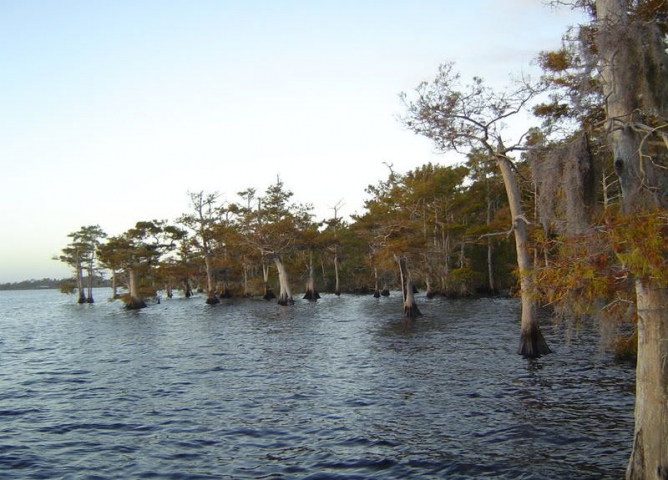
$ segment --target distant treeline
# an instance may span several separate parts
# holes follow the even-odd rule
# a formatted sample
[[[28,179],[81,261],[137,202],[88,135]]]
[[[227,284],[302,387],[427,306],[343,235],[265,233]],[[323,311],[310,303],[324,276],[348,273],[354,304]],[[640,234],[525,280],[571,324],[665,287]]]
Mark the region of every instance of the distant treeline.
[[[0,283],[0,291],[5,290],[19,290],[42,289],[60,289],[63,284],[71,283],[73,279],[69,278],[58,279],[44,278],[39,280],[35,279],[20,281],[21,282],[5,283]],[[107,287],[110,285],[108,280],[97,277],[93,278],[93,287]]]

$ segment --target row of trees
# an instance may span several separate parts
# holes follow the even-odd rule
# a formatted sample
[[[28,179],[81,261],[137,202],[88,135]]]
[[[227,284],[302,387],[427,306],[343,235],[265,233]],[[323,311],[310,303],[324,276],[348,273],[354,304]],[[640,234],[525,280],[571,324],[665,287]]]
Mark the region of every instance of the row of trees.
[[[239,201],[221,202],[218,194],[190,193],[191,210],[171,224],[165,221],[140,222],[120,236],[105,239],[100,227],[85,227],[74,234],[62,257],[83,279],[83,269],[92,276],[96,261],[116,278],[123,272],[129,292],[125,301],[130,308],[142,307],[146,295],[161,287],[169,292],[179,284],[187,297],[194,286],[207,292],[207,303],[216,303],[223,296],[260,294],[272,299],[272,283],[278,281],[278,304],[290,305],[296,277],[303,282],[306,298],[317,299],[316,270],[321,285],[335,292],[372,290],[375,295],[401,284],[406,316],[420,315],[412,292],[417,285],[429,294],[463,295],[518,286],[522,306],[520,354],[534,358],[550,352],[537,322],[537,308],[541,301],[564,315],[627,316],[637,323],[636,423],[633,450],[627,473],[629,479],[668,479],[668,275],[666,271],[667,168],[668,80],[666,45],[668,3],[654,0],[578,0],[570,3],[589,12],[591,21],[564,34],[562,48],[538,56],[544,74],[538,82],[519,81],[505,91],[490,89],[480,77],[463,82],[453,63],[442,64],[435,78],[402,95],[405,106],[404,125],[431,139],[440,150],[462,152],[468,161],[455,167],[425,165],[401,174],[388,165],[388,179],[368,187],[364,211],[344,222],[335,207],[333,217],[315,222],[310,205],[295,203],[280,178],[261,195],[251,188],[239,193]],[[529,107],[542,123],[512,141],[504,127],[510,118]],[[84,294],[80,284],[80,302],[93,300]]]
[[[478,293],[498,293],[499,289],[509,289],[515,284],[508,265],[512,263],[511,244],[505,236],[497,239],[485,235],[503,225],[506,206],[493,175],[476,172],[469,166],[439,166],[428,164],[404,174],[394,172],[390,165],[388,179],[368,187],[369,198],[364,212],[347,221],[339,216],[340,204],[333,207],[333,217],[316,221],[309,204],[295,203],[280,177],[259,196],[253,188],[240,192],[235,202],[222,201],[217,193],[194,192],[189,194],[189,211],[171,222],[164,220],[141,221],[121,235],[110,237],[98,226],[86,226],[69,235],[71,239],[59,259],[71,265],[76,275],[80,303],[93,302],[92,291],[86,288],[86,280],[106,270],[111,273],[114,296],[121,284],[129,291],[123,297],[128,308],[142,308],[158,290],[164,290],[169,297],[178,289],[188,298],[195,289],[206,293],[206,303],[217,304],[223,297],[260,295],[268,299],[277,297],[280,305],[294,304],[292,291],[297,288],[304,290],[304,298],[316,300],[321,289],[338,294],[342,292],[373,292],[377,297],[401,284],[402,276],[411,296],[414,287],[424,287],[429,295],[467,296]],[[416,316],[419,312],[413,299],[406,304],[407,315]]]

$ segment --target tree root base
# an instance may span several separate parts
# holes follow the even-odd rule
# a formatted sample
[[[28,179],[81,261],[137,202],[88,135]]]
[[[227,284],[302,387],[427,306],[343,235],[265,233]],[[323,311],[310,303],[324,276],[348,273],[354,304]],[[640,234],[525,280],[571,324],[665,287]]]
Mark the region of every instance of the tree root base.
[[[527,358],[539,358],[552,352],[548,346],[538,326],[533,326],[526,331],[522,331],[520,337],[520,344],[517,353]]]
[[[285,306],[294,305],[295,302],[294,301],[292,297],[282,296],[280,296],[278,301],[277,303],[282,306]]]
[[[215,305],[220,303],[220,301],[218,297],[216,296],[211,296],[206,298],[206,304],[211,305]]]
[[[267,287],[265,290],[265,293],[262,298],[265,300],[271,300],[276,298],[276,296],[272,289]]]
[[[417,306],[418,305],[413,304],[413,305],[404,307],[404,316],[411,318],[416,318],[420,316],[422,316],[422,314]]]
[[[140,309],[148,307],[147,306],[147,305],[143,300],[135,298],[132,298],[126,303],[125,308],[127,310],[136,310]]]
[[[303,299],[310,300],[316,300],[320,298],[321,298],[319,293],[316,291],[314,291],[308,290],[303,297]]]

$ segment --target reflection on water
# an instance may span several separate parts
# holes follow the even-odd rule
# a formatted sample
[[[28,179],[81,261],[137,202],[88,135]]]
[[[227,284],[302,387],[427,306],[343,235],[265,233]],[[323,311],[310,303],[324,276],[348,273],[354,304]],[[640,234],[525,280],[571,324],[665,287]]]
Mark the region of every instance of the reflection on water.
[[[485,478],[622,478],[632,441],[633,371],[629,366],[616,365],[599,346],[595,325],[574,331],[547,323],[543,330],[555,354],[530,362],[517,356],[519,304],[511,299],[454,300],[417,298],[424,316],[414,320],[403,318],[400,297],[323,296],[318,302],[299,301],[291,308],[253,299],[235,300],[213,307],[205,305],[202,298],[166,300],[139,312],[126,312],[114,301],[81,306],[53,291],[0,293],[0,470],[3,478],[449,478],[462,479]]]

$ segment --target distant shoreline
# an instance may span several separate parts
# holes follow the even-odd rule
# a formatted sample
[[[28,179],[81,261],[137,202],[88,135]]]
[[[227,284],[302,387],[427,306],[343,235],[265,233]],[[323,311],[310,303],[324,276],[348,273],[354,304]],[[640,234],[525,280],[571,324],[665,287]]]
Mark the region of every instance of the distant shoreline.
[[[70,281],[72,280],[69,278],[56,279],[49,278],[25,280],[17,282],[0,283],[0,291],[23,290],[41,290],[60,289],[62,283]],[[101,281],[95,281],[94,287],[104,287],[108,286],[107,282],[103,280]]]

